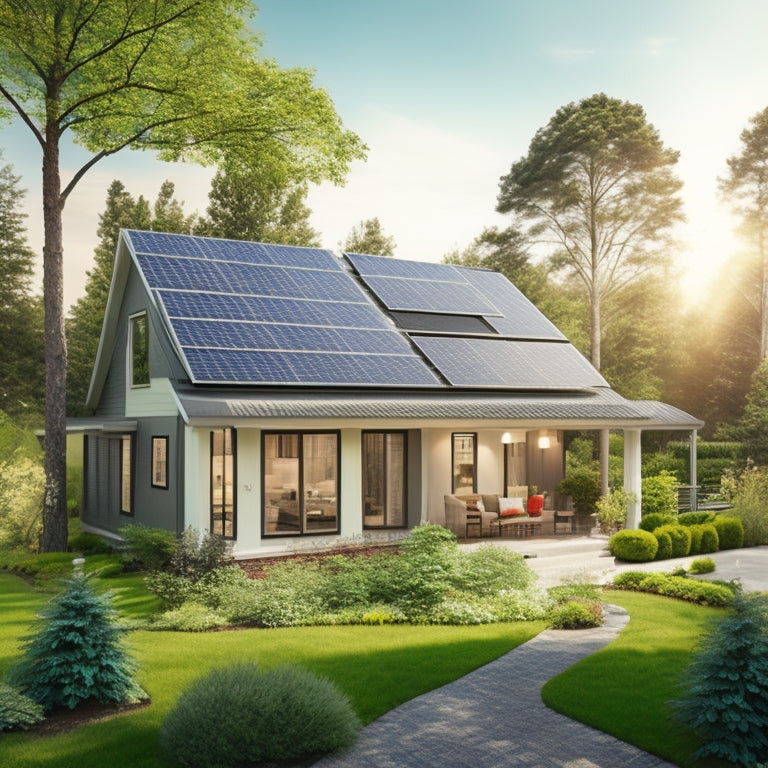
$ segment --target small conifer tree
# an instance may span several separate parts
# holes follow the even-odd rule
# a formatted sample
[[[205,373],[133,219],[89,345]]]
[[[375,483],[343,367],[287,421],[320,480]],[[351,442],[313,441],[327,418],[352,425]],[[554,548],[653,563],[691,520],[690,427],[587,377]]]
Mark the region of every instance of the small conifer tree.
[[[136,703],[147,696],[134,678],[136,664],[123,647],[122,638],[124,629],[117,624],[110,594],[96,594],[84,573],[77,571],[65,582],[63,591],[52,600],[41,613],[37,632],[27,637],[22,645],[23,657],[10,673],[11,682],[47,711],[57,707],[75,708],[79,703],[90,700],[106,704]]]
[[[705,640],[689,669],[686,697],[676,703],[682,721],[696,730],[704,742],[693,758],[721,757],[728,765],[751,768],[768,762],[768,594],[743,595],[733,603],[734,613],[719,622]]]

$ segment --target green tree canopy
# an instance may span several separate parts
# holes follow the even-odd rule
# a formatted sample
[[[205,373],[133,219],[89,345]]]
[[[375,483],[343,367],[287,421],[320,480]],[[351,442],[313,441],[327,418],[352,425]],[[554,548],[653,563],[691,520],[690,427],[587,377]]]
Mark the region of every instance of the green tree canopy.
[[[745,452],[756,464],[764,466],[768,465],[768,360],[763,360],[755,371],[751,378],[750,388],[746,398],[746,403],[743,414],[736,424],[721,429],[720,435],[723,439],[743,442]]]
[[[199,0],[123,2],[119,0],[74,0],[65,3],[46,0],[8,0],[0,5],[0,116],[14,116],[29,130],[41,147],[44,245],[46,489],[42,551],[65,550],[67,537],[66,484],[66,348],[63,297],[63,245],[62,212],[67,199],[85,173],[98,161],[125,148],[154,150],[162,160],[189,159],[208,163],[234,157],[251,167],[266,158],[287,168],[292,178],[341,183],[352,160],[365,154],[358,136],[344,129],[327,93],[313,86],[313,74],[305,69],[281,70],[274,61],[259,58],[259,39],[247,30],[245,18],[254,8],[248,0]],[[64,185],[60,171],[60,149],[66,137],[87,150],[89,156]]]
[[[394,251],[396,247],[393,237],[385,236],[379,219],[375,217],[371,219],[363,220],[351,230],[344,243],[339,245],[344,252],[351,253],[357,253],[390,257],[394,255]]]
[[[681,183],[672,172],[679,153],[665,148],[655,128],[648,123],[642,107],[598,94],[562,107],[533,138],[527,155],[512,165],[510,172],[501,179],[497,211],[514,215],[520,227],[528,225],[527,234],[531,242],[548,249],[553,265],[577,276],[587,297],[590,311],[590,353],[593,364],[600,369],[604,301],[670,257],[666,249],[670,228],[682,218],[680,193]]]
[[[311,210],[306,205],[307,186],[305,182],[292,179],[284,170],[266,163],[252,169],[240,163],[230,162],[218,170],[212,181],[206,217],[200,220],[195,228],[196,234],[218,237],[309,247],[319,247],[319,235],[310,225]]]

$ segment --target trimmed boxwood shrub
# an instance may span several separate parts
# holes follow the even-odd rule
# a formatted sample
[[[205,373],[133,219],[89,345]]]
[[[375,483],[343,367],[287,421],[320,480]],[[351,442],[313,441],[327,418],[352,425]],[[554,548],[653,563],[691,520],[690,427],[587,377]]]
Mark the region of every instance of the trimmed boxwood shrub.
[[[639,529],[651,532],[664,525],[674,524],[676,517],[675,515],[659,513],[650,513],[642,516],[639,525]]]
[[[690,526],[698,525],[712,522],[716,518],[716,513],[707,511],[698,511],[694,512],[689,512],[681,513],[677,518],[677,522],[683,525]]]
[[[547,616],[551,628],[565,630],[570,630],[592,628],[601,626],[603,622],[603,612],[601,602],[595,601],[574,599],[554,607]]]
[[[716,607],[724,607],[730,605],[734,599],[734,592],[725,585],[707,582],[680,576],[656,573],[625,572],[614,579],[613,584],[615,588],[651,593],[684,600],[698,604]]]
[[[717,515],[713,523],[718,535],[719,545],[719,550],[742,548],[744,539],[744,530],[742,522],[739,518]]]
[[[691,546],[691,536],[689,528],[675,524],[673,525],[666,525],[656,529],[655,533],[664,532],[669,535],[672,543],[672,552],[671,557],[676,558],[684,557],[690,554]]]
[[[715,562],[710,558],[701,558],[693,561],[688,569],[691,574],[701,574],[714,572],[716,568]]]
[[[225,768],[310,757],[348,748],[354,743],[361,726],[347,699],[333,683],[297,666],[287,665],[262,672],[253,664],[241,664],[215,669],[195,682],[182,695],[161,726],[160,742],[167,755],[186,768]]]
[[[654,560],[659,546],[656,537],[650,532],[643,530],[623,530],[613,535],[609,541],[609,548],[612,555],[622,560],[633,562],[648,562]]]
[[[653,531],[653,533],[658,543],[658,549],[655,558],[657,560],[664,560],[672,557],[672,540],[670,534],[664,530],[664,527],[660,527]]]
[[[720,547],[718,533],[716,528],[713,524],[709,523],[700,525],[702,533],[700,545],[698,553],[701,554],[713,553],[718,551]]]

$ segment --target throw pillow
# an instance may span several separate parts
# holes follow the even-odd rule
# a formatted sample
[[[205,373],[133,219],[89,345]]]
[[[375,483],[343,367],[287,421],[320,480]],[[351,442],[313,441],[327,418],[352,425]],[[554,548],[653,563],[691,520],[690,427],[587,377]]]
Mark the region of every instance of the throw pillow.
[[[529,496],[527,505],[528,509],[528,515],[531,517],[542,516],[542,511],[544,503],[544,496],[540,493],[535,495]]]
[[[467,512],[484,512],[485,510],[484,505],[482,500],[478,499],[471,499],[466,502]]]
[[[522,516],[526,514],[523,506],[523,502],[522,498],[502,498],[499,499],[499,513],[500,517]]]

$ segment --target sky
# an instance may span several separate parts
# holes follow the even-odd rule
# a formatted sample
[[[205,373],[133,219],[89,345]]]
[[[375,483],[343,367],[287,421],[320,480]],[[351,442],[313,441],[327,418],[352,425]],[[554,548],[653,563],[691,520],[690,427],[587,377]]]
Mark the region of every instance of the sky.
[[[597,0],[328,0],[261,0],[251,25],[263,35],[262,54],[282,66],[314,69],[316,86],[327,89],[346,128],[355,131],[368,146],[367,161],[355,161],[343,188],[325,184],[312,188],[307,200],[323,246],[336,249],[358,222],[377,216],[385,234],[394,238],[397,258],[439,262],[449,251],[466,248],[485,226],[508,226],[509,219],[494,212],[499,180],[527,151],[531,140],[561,106],[600,93],[641,105],[666,146],[681,152],[678,167],[687,220],[676,232],[679,244],[675,257],[681,298],[694,303],[739,247],[732,234],[735,222],[717,191],[717,177],[726,174],[726,159],[740,150],[739,136],[754,115],[768,106],[768,3],[764,0],[646,0],[634,3]],[[148,153],[124,151],[91,168],[69,198],[64,217],[65,302],[68,306],[81,295],[97,241],[96,230],[109,183],[119,178],[133,195],[154,199],[163,180],[172,180],[187,212],[204,213],[212,170],[191,164],[166,164]],[[42,208],[40,192],[40,150],[28,130],[18,123],[0,129],[3,162],[12,164],[28,194],[25,203],[30,246],[42,252]],[[88,155],[69,145],[62,155],[62,177],[66,182]]]

